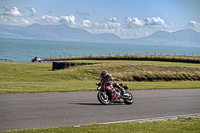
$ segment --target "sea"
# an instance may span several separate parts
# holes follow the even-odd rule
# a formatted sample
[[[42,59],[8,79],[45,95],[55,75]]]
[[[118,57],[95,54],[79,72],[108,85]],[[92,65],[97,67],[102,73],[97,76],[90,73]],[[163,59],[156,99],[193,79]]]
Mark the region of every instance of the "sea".
[[[30,61],[36,56],[37,56],[42,59],[44,58],[65,57],[70,57],[91,56],[95,56],[118,55],[127,55],[125,54],[132,55],[179,55],[196,56],[200,56],[200,47],[191,47],[169,46],[160,46],[142,45],[120,44],[113,44],[99,43],[77,42],[55,41],[34,40],[14,39],[8,39],[0,38],[0,61]]]

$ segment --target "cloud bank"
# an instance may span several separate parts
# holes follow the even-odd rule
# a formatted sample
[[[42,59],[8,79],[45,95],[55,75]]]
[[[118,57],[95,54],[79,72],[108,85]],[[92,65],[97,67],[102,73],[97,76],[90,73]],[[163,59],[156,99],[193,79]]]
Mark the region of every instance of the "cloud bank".
[[[164,20],[159,17],[146,18],[145,20],[140,20],[137,18],[135,18],[125,17],[125,21],[128,25],[127,27],[131,28],[136,27],[144,27],[142,26],[148,27],[159,28],[165,26],[165,24]]]
[[[73,15],[67,16],[56,17],[47,15],[43,15],[39,20],[38,18],[38,22],[44,24],[44,25],[47,24],[53,24],[51,25],[56,24],[64,24],[75,25],[76,24],[75,19],[75,17]]]
[[[197,22],[192,20],[189,23],[182,26],[171,23],[173,22],[167,23],[160,17],[159,16],[155,17],[148,17],[144,19],[141,19],[137,17],[126,17],[119,19],[118,18],[114,16],[109,18],[99,19],[100,15],[100,14],[93,11],[91,13],[87,12],[82,12],[78,11],[73,15],[67,15],[57,16],[49,15],[45,14],[41,16],[38,16],[38,15],[35,8],[31,7],[26,7],[24,11],[23,10],[13,6],[14,7],[11,7],[5,6],[1,8],[0,13],[0,24],[16,25],[25,26],[32,24],[37,23],[44,25],[53,25],[66,24],[72,27],[84,29],[90,32],[95,34],[104,33],[113,33],[117,35],[122,38],[132,38],[143,37],[151,34],[159,30],[172,31],[188,28],[200,31],[200,23]],[[93,16],[95,13],[95,17]]]
[[[4,11],[0,13],[3,15],[12,16],[23,16],[23,14],[19,11],[17,7],[11,7],[5,6],[3,7]]]

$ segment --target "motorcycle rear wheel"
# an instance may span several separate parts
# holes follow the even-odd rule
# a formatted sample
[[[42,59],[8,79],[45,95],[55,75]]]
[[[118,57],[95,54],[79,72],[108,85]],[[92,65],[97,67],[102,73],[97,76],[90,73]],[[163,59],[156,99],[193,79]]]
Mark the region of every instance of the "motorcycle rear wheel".
[[[97,97],[100,103],[104,105],[106,105],[110,104],[110,101],[108,95],[104,92],[98,92]]]
[[[124,103],[129,105],[133,103],[134,99],[133,101],[133,97],[131,93],[127,91],[126,90],[126,94],[129,95],[125,98],[124,99]]]

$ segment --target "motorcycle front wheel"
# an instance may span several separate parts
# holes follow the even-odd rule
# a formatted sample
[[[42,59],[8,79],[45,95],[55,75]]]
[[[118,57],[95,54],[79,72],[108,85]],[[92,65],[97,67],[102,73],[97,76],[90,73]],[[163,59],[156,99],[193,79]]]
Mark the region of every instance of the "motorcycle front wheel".
[[[104,105],[106,105],[110,104],[110,101],[108,95],[104,92],[98,92],[97,97],[100,103]]]
[[[134,99],[133,101],[133,97],[131,93],[127,91],[126,90],[126,95],[127,95],[124,99],[125,104],[129,104],[129,105],[133,103]]]

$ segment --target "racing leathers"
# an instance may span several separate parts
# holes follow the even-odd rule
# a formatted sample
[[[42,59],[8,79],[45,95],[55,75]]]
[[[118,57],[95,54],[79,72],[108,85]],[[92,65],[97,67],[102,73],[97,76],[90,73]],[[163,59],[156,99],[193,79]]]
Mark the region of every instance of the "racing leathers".
[[[122,90],[122,89],[119,84],[115,83],[114,82],[114,78],[110,75],[112,74],[107,74],[106,76],[101,79],[102,88],[100,89],[104,89],[105,88],[107,94],[108,92],[109,98],[110,96],[110,101],[113,102],[116,98],[117,97],[115,88],[113,87],[116,87]]]

